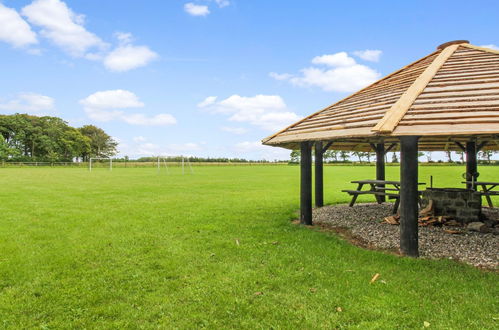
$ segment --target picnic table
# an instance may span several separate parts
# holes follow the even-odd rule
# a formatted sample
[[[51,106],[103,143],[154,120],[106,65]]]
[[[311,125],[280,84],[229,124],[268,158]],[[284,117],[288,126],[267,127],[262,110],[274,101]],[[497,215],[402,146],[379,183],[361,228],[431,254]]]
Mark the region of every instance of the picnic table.
[[[342,190],[342,192],[346,192],[352,196],[352,200],[350,201],[349,206],[352,207],[355,203],[359,195],[370,194],[374,195],[377,202],[380,205],[383,201],[383,197],[387,197],[390,199],[395,199],[394,206],[392,210],[395,214],[398,210],[400,199],[399,193],[400,191],[400,181],[378,180],[356,180],[350,182],[358,184],[358,185],[356,190]],[[370,186],[369,190],[361,190],[365,186]],[[425,183],[417,183],[420,185],[425,185]]]
[[[493,205],[491,198],[489,197],[491,196],[499,196],[499,190],[492,190],[495,188],[499,186],[499,182],[493,182],[471,181],[465,181],[461,183],[463,183],[469,185],[471,185],[475,190],[479,185],[482,189],[482,191],[477,191],[483,196],[485,196],[488,204],[492,209]]]

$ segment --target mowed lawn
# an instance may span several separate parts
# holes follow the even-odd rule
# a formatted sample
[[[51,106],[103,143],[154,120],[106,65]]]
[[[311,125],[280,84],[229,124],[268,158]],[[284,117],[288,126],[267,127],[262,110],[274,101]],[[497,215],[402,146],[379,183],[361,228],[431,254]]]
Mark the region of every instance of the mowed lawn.
[[[423,328],[425,320],[432,328],[478,329],[499,327],[498,274],[448,260],[411,259],[358,248],[333,235],[292,224],[299,206],[299,166],[218,166],[194,167],[195,174],[182,176],[178,167],[158,175],[153,168],[116,169],[111,172],[98,168],[91,172],[75,168],[1,168],[0,175],[0,328],[276,328]],[[325,170],[326,203],[345,202],[350,198],[339,190],[352,188],[351,180],[374,178],[375,167],[327,166]],[[438,166],[421,166],[419,180],[429,182],[429,176],[433,174],[435,186],[459,186],[464,167]],[[499,180],[499,167],[479,167],[481,180]],[[388,179],[398,179],[398,167],[387,167]],[[375,273],[382,274],[374,284],[368,283]]]

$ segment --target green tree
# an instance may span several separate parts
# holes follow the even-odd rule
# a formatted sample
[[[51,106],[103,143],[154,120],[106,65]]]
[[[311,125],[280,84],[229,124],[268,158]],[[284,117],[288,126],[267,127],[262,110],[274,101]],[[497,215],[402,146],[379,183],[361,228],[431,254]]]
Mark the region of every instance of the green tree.
[[[346,151],[342,150],[339,153],[339,155],[343,162],[346,162],[348,159],[350,155],[350,153]]]
[[[292,150],[290,154],[290,162],[293,163],[298,163],[300,162],[301,152],[298,150]]]
[[[445,152],[448,159],[448,162],[451,163],[453,162],[452,157],[452,152],[448,150],[446,151]]]
[[[3,136],[0,133],[0,159],[1,161],[5,161],[15,157],[18,156],[18,152],[15,148],[10,148],[8,144],[6,142]]]
[[[79,157],[90,154],[92,150],[90,137],[84,136],[81,131],[68,125],[65,121],[60,118],[47,116],[38,117],[25,114],[15,114],[13,115],[0,115],[1,155],[2,159],[18,161],[72,161],[75,157]],[[93,131],[97,132],[98,140],[97,150],[103,150],[99,155],[113,155],[116,151],[116,143],[102,130],[92,125]]]
[[[336,162],[338,161],[338,155],[339,151],[335,150],[327,150],[323,155],[324,159],[327,160],[332,160]]]
[[[87,161],[91,157],[111,157],[117,153],[117,147],[118,143],[111,138],[105,131],[95,126],[91,125],[86,125],[78,129],[80,132],[89,139],[90,143],[90,151],[81,153],[82,158]]]
[[[460,158],[461,163],[464,163],[465,161],[465,153],[462,151],[456,151],[456,153]]]
[[[491,159],[494,153],[494,152],[490,150],[486,150],[484,151],[480,151],[478,154],[479,157],[485,160],[487,160],[487,163],[491,164]]]

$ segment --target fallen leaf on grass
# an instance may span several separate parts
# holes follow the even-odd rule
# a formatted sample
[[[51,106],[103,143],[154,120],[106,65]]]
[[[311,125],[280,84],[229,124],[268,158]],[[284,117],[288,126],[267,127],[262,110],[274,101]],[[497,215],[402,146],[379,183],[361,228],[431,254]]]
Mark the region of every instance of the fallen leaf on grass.
[[[259,296],[263,295],[263,292],[255,292],[254,294],[255,296]]]
[[[343,311],[341,307],[337,306],[339,307],[336,307],[336,311],[338,312],[342,312]]]
[[[318,290],[315,288],[311,288],[308,290],[312,293],[314,293]]]
[[[236,238],[235,242],[238,247],[240,244],[239,240],[237,239]]]
[[[273,245],[277,245],[280,243],[277,241],[272,242]]]
[[[443,231],[449,234],[459,234],[462,232],[455,230],[450,230],[444,229]]]
[[[372,278],[370,281],[370,284],[374,283],[379,277],[381,275],[378,273],[376,273]]]
[[[423,324],[425,328],[426,328],[430,327],[430,323],[426,321],[424,321]]]

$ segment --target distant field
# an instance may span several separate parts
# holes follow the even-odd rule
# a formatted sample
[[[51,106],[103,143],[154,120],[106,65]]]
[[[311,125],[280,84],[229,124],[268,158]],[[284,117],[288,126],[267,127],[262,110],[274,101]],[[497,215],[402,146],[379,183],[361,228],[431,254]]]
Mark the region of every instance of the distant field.
[[[332,235],[290,224],[299,206],[299,166],[196,166],[194,175],[181,175],[181,168],[171,168],[168,176],[163,169],[159,176],[154,168],[116,168],[111,172],[101,167],[90,173],[82,168],[0,168],[0,328],[155,328],[159,327],[208,328],[422,328],[425,321],[433,328],[483,329],[499,327],[498,280],[497,273],[483,271],[447,260],[409,259],[358,248]],[[374,178],[375,167],[326,166],[325,171],[325,200],[327,204],[347,202],[350,198],[339,190],[352,188],[351,180]],[[463,166],[421,166],[420,181],[428,182],[431,174],[437,187],[461,187]],[[499,167],[479,167],[480,180],[499,181]],[[398,179],[398,168],[389,166],[386,179]],[[368,282],[376,272],[382,275],[373,285]],[[368,196],[360,201],[372,201]]]

